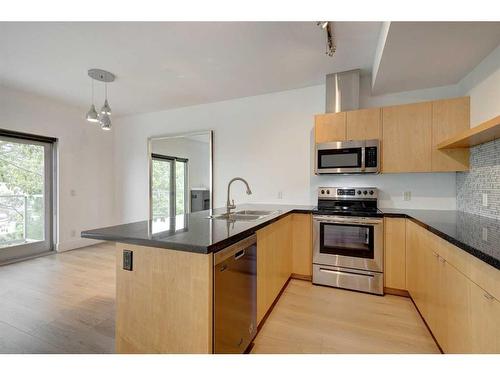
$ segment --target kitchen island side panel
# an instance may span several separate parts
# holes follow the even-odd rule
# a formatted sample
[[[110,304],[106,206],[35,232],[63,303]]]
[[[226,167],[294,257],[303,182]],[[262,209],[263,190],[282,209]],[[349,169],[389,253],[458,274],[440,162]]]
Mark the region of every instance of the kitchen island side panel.
[[[119,243],[116,243],[116,353],[212,353],[213,269],[213,254],[202,254]],[[123,250],[132,250],[132,271],[123,269]]]

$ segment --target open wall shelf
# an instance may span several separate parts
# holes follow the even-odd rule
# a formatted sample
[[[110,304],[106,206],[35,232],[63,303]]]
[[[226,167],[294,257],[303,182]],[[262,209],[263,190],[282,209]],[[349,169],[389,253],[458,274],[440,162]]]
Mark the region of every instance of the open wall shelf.
[[[457,135],[442,142],[437,145],[438,149],[445,149],[468,148],[473,146],[491,141],[500,137],[500,116],[497,116],[475,127],[469,129]]]

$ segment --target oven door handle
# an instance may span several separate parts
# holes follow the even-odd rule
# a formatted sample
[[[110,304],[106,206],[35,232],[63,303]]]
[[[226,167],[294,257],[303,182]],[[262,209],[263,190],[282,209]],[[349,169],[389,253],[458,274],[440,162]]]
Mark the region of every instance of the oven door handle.
[[[369,224],[378,225],[382,223],[382,219],[361,219],[357,218],[357,219],[341,217],[332,218],[332,217],[319,216],[315,216],[314,215],[313,220],[317,222],[331,223],[336,224],[334,223],[343,224]]]
[[[334,270],[326,268],[320,267],[318,271],[323,272],[338,275],[346,275],[346,274],[354,276],[365,277],[374,277],[375,275],[371,273],[365,273],[361,271],[353,272],[355,271],[347,271],[343,270],[343,271],[338,270]]]

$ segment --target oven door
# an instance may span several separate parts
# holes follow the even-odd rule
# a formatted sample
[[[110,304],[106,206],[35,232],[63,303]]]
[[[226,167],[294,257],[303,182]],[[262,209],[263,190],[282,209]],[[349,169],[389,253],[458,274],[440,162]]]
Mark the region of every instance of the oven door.
[[[313,252],[313,263],[318,264],[352,268],[356,269],[367,270],[378,272],[383,272],[383,218],[372,218],[329,216],[323,216],[315,215],[313,218],[314,239]]]
[[[346,173],[362,173],[365,169],[365,153],[364,142],[360,141],[351,141],[349,142],[337,142],[325,143],[316,145],[316,158],[315,162],[317,174]]]

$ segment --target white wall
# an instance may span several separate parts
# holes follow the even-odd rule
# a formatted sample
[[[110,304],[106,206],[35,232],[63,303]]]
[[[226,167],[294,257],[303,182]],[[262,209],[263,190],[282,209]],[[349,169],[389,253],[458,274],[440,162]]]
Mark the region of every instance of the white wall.
[[[147,219],[147,137],[156,135],[210,129],[214,129],[214,207],[225,205],[226,184],[233,176],[242,176],[248,180],[254,194],[246,197],[242,186],[233,185],[233,196],[237,203],[250,202],[312,204],[316,202],[316,188],[322,185],[373,185],[382,189],[380,207],[394,207],[449,209],[456,209],[455,173],[364,176],[316,176],[312,173],[313,157],[313,131],[314,114],[324,112],[325,92],[324,85],[178,109],[118,118],[114,131],[117,192],[117,206],[120,210],[121,222]],[[417,101],[456,96],[456,88],[445,87],[434,90],[421,90],[372,98],[367,91],[362,89],[360,102],[363,107],[407,103]],[[402,199],[404,191],[412,191],[412,201],[406,201]],[[365,89],[371,77],[362,77],[362,84]],[[281,191],[283,199],[277,198]]]
[[[59,194],[58,198],[59,214],[58,250],[62,251],[87,245],[96,241],[80,239],[81,230],[111,225],[115,222],[113,199],[113,169],[112,134],[104,132],[95,125],[89,125],[84,119],[85,110],[70,107],[52,100],[0,86],[0,128],[58,138]],[[75,196],[71,196],[71,190],[75,190]]]
[[[313,121],[313,114],[324,111],[324,86],[316,86],[308,88],[172,110],[126,117],[117,119],[114,133],[115,139],[116,180],[118,189],[117,206],[121,208],[122,222],[147,218],[147,170],[146,145],[148,136],[213,129],[214,133],[214,207],[225,205],[226,184],[233,176],[241,176],[247,178],[255,194],[246,197],[244,188],[236,183],[233,187],[233,197],[237,203],[246,201],[261,202],[277,201],[277,191],[284,191],[284,199],[278,202],[309,203],[309,187],[311,175],[309,154]]]
[[[200,187],[209,188],[210,178],[209,180],[210,161],[209,143],[191,139],[178,137],[175,138],[152,140],[152,152],[163,155],[188,159],[189,189]],[[207,141],[209,136],[207,135]]]
[[[500,45],[491,53],[463,79],[459,84],[460,91],[465,95],[469,95],[471,99],[471,128],[480,124],[480,123],[500,115]]]

